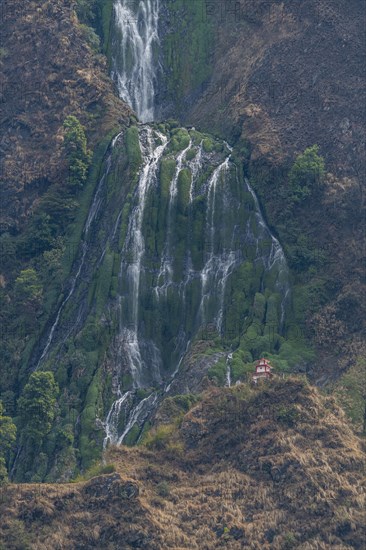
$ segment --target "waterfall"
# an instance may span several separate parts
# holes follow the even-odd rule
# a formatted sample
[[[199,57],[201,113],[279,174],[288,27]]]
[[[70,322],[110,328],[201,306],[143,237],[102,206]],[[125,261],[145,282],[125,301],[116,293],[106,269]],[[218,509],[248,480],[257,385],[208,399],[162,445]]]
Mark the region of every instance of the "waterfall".
[[[41,366],[42,362],[46,357],[54,338],[56,330],[59,326],[61,315],[66,305],[73,295],[82,271],[84,267],[87,253],[89,248],[88,243],[91,227],[96,218],[102,203],[102,194],[111,166],[111,154],[110,152],[107,158],[102,176],[98,183],[83,231],[81,246],[81,256],[76,273],[72,276],[70,288],[67,294],[58,309],[55,320],[51,328],[45,345],[35,368],[36,371]],[[111,149],[113,149],[118,137],[120,134],[117,135],[111,143]]]
[[[208,248],[208,257],[201,273],[202,294],[200,308],[200,317],[203,324],[207,324],[206,301],[214,294],[219,304],[219,309],[215,321],[219,334],[221,334],[222,328],[224,299],[226,284],[229,275],[236,262],[236,256],[234,250],[230,249],[226,249],[216,254],[217,246],[215,236],[217,232],[215,216],[216,196],[217,187],[220,179],[225,177],[230,165],[230,154],[225,160],[213,173],[208,183],[207,190],[207,195],[208,205],[206,221],[206,229]]]
[[[175,174],[170,186],[169,197],[168,216],[167,237],[166,244],[157,280],[157,286],[155,287],[155,291],[158,298],[162,292],[166,292],[168,287],[172,282],[172,276],[173,272],[172,263],[172,248],[171,244],[172,234],[172,213],[178,190],[177,186],[179,175],[182,169],[183,163],[187,153],[192,148],[192,140],[190,140],[188,146],[177,156]],[[159,285],[160,279],[163,279],[163,284]]]
[[[156,69],[157,63],[155,53],[159,45],[158,27],[159,13],[159,0],[147,0],[136,2],[129,0],[116,0],[114,4],[115,21],[112,63],[112,77],[116,82],[120,97],[134,109],[142,122],[149,122],[154,120],[154,99],[156,79]]]
[[[233,356],[232,352],[227,355],[226,364],[226,384],[224,384],[228,387],[231,387],[231,363]]]
[[[141,264],[145,249],[144,238],[142,234],[142,225],[148,191],[155,180],[159,161],[167,144],[167,137],[155,130],[156,137],[160,138],[162,144],[156,147],[154,141],[153,130],[147,126],[141,131],[147,135],[141,137],[140,131],[140,145],[143,155],[143,167],[140,174],[136,195],[136,204],[129,221],[127,236],[122,253],[122,259],[119,278],[123,279],[126,275],[129,297],[126,311],[121,311],[121,323],[123,334],[127,339],[126,351],[131,374],[135,387],[140,387],[142,383],[142,362],[138,337],[138,311],[140,290]]]
[[[259,249],[258,244],[259,240],[267,237],[270,240],[271,246],[269,255],[264,255],[260,256],[260,259],[263,263],[267,271],[277,268],[277,276],[275,286],[281,297],[281,307],[280,330],[282,330],[285,318],[286,308],[290,295],[289,270],[284,252],[282,247],[278,240],[271,232],[264,219],[257,197],[248,180],[245,180],[247,188],[253,198],[255,206],[255,215],[259,225],[260,231],[259,236],[256,240],[257,248],[257,253],[259,256]]]
[[[134,408],[132,410],[128,419],[128,421],[122,434],[119,438],[117,442],[118,446],[122,444],[125,438],[135,424],[139,422],[142,425],[150,413],[157,400],[157,394],[154,392],[147,397],[141,400],[139,404]]]
[[[114,219],[113,227],[108,233],[101,259],[109,246],[120,257],[117,295],[113,306],[117,313],[118,327],[111,347],[114,379],[114,399],[104,422],[105,436],[103,446],[123,443],[131,430],[141,430],[146,420],[157,407],[179,373],[184,358],[202,325],[213,324],[218,335],[224,336],[225,305],[228,283],[240,264],[250,259],[240,254],[245,242],[254,242],[256,249],[256,261],[261,262],[264,270],[276,273],[275,289],[281,294],[281,327],[284,320],[286,301],[289,293],[288,270],[282,248],[265,223],[256,196],[247,181],[246,185],[254,200],[256,210],[248,216],[242,216],[241,205],[242,190],[235,164],[231,159],[232,148],[224,142],[214,142],[211,150],[204,145],[207,139],[193,128],[188,131],[150,124],[155,118],[155,97],[158,64],[157,55],[158,48],[159,0],[115,0],[112,54],[112,76],[116,83],[120,97],[134,109],[142,123],[138,127],[139,144],[142,160],[127,216],[122,208]],[[72,295],[84,262],[88,246],[86,237],[102,202],[97,192],[85,226],[80,267],[72,283],[70,292],[60,309],[55,324],[56,329],[64,305]],[[163,159],[172,167],[168,181],[161,182],[161,168]],[[226,361],[226,385],[231,386],[231,352]],[[122,223],[126,223],[121,246],[117,245]],[[52,330],[44,354],[51,344],[54,330]],[[271,241],[269,249],[263,246],[264,240]],[[197,239],[203,248],[197,251]],[[169,147],[171,137],[174,146]]]
[[[105,449],[109,444],[113,444],[117,443],[119,438],[118,433],[118,428],[119,418],[123,404],[124,406],[133,393],[129,390],[122,395],[120,389],[118,389],[119,397],[116,401],[114,401],[108,414],[105,422],[104,427],[106,435],[103,442],[103,448]]]
[[[195,157],[190,161],[189,165],[191,169],[192,175],[192,181],[190,189],[190,202],[192,202],[194,194],[194,185],[199,175],[202,168],[202,159],[203,143],[202,140],[197,150]]]

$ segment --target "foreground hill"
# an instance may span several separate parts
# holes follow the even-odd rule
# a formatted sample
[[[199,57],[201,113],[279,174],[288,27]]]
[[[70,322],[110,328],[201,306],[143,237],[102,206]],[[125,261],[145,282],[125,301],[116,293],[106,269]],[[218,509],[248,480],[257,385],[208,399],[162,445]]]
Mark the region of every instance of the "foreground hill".
[[[67,549],[96,548],[192,549],[209,550],[216,548],[329,549],[363,548],[365,533],[363,522],[364,499],[362,482],[365,457],[362,441],[354,435],[333,398],[327,398],[301,380],[293,378],[252,389],[243,384],[230,389],[212,389],[204,393],[200,401],[183,416],[178,401],[170,400],[160,415],[160,421],[169,417],[169,424],[159,424],[145,438],[145,444],[137,448],[112,448],[105,457],[115,465],[115,472],[75,484],[45,485],[12,485],[3,491],[1,502],[1,548]]]

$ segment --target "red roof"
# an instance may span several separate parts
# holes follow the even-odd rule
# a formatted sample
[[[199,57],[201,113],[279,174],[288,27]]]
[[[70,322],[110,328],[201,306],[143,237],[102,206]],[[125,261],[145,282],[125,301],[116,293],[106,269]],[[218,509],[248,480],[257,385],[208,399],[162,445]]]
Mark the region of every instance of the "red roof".
[[[257,361],[257,365],[255,366],[270,366],[268,367],[273,368],[273,366],[268,362],[270,361],[264,358],[261,358],[261,359]]]

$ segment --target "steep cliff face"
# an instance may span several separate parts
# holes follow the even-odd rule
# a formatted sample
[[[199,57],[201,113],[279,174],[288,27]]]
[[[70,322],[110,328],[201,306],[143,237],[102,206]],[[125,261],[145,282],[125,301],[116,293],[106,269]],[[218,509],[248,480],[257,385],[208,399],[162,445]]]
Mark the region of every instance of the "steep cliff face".
[[[341,176],[361,177],[365,159],[363,147],[365,136],[362,122],[364,110],[365,90],[362,80],[362,41],[365,16],[362,4],[355,0],[348,3],[320,1],[304,3],[296,0],[288,2],[274,2],[242,0],[238,2],[181,1],[168,1],[162,12],[162,32],[166,63],[167,84],[165,93],[185,122],[228,135],[242,135],[252,143],[252,160],[263,158],[275,162],[291,157],[313,143],[319,144],[330,171]],[[189,59],[193,59],[195,71],[188,71]],[[179,47],[183,43],[189,51],[180,52]],[[184,28],[178,24],[181,20],[185,21]]]
[[[0,222],[2,231],[18,232],[50,184],[61,183],[67,179],[67,166],[61,147],[63,139],[62,125],[67,115],[77,116],[86,127],[90,143],[94,145],[113,128],[126,123],[131,111],[115,95],[110,81],[106,74],[106,60],[103,56],[94,54],[88,45],[76,17],[73,4],[63,0],[35,2],[27,2],[4,0],[1,6],[1,53],[0,60],[1,98],[1,130],[0,159],[1,169]]]
[[[47,467],[40,467],[25,446],[13,469],[17,480],[29,475],[51,480],[70,475],[78,463],[85,469],[107,445],[136,442],[148,426],[148,421],[167,395],[199,391],[205,376],[223,385],[229,368],[231,383],[245,379],[259,353],[268,352],[279,371],[302,367],[311,356],[302,337],[296,334],[288,267],[280,244],[266,226],[253,190],[244,178],[235,152],[224,142],[192,129],[178,128],[174,122],[155,125],[132,125],[114,139],[107,153],[81,238],[71,276],[45,329],[33,346],[26,370],[53,370],[60,388],[59,414],[49,438],[54,439],[53,451],[44,440],[41,448],[48,457]],[[56,440],[58,431],[72,429],[75,438],[62,444]],[[75,448],[81,449],[80,461],[76,460]]]
[[[356,361],[365,351],[361,341],[364,328],[366,290],[362,274],[362,263],[365,159],[364,144],[365,89],[362,77],[363,30],[365,23],[365,13],[360,2],[272,2],[259,1],[221,2],[191,1],[167,2],[162,12],[163,62],[165,77],[159,98],[162,114],[179,113],[185,124],[193,124],[241,143],[246,169],[263,205],[268,222],[278,234],[300,285],[303,305],[307,313],[308,334],[319,349],[315,372],[326,367],[321,376],[325,381],[334,365],[340,371]],[[314,143],[319,144],[328,174],[318,192],[301,204],[289,206],[287,199],[290,189],[288,170],[296,155]]]
[[[102,548],[197,549],[231,548],[305,549],[313,548],[346,550],[346,548],[362,549],[365,535],[363,518],[364,498],[362,474],[365,458],[362,442],[354,435],[345,422],[343,413],[335,404],[333,398],[326,398],[300,380],[290,379],[252,390],[244,385],[204,393],[200,402],[185,413],[179,401],[166,402],[166,411],[170,424],[163,424],[148,436],[144,445],[133,449],[110,449],[107,459],[114,463],[116,472],[100,476],[83,483],[69,484],[12,486],[1,493],[0,506],[2,518],[0,536],[5,548]]]
[[[359,11],[355,3],[341,22],[342,4],[324,12],[325,2],[301,8],[298,3],[206,2],[147,0],[140,4],[120,0],[110,19],[94,23],[112,38],[104,44],[118,91],[145,121],[172,114],[200,128],[182,128],[176,121],[137,125],[129,108],[113,94],[104,57],[92,51],[96,36],[80,24],[68,2],[3,3],[5,49],[0,52],[4,77],[3,162],[4,170],[1,247],[5,250],[0,282],[1,317],[8,324],[0,343],[1,375],[0,393],[10,415],[16,416],[16,402],[32,370],[52,370],[60,390],[52,428],[36,446],[22,431],[11,463],[13,480],[69,480],[79,468],[87,468],[109,444],[138,442],[150,425],[151,417],[166,397],[195,393],[212,384],[223,385],[246,379],[255,359],[266,353],[279,371],[307,371],[322,384],[337,376],[362,353],[361,256],[362,187],[351,168],[363,159],[351,146],[351,138],[363,139],[360,123],[361,96],[349,107],[343,86],[333,91],[334,73],[343,76],[352,93],[358,94],[358,51],[348,29]],[[328,174],[303,202],[291,201],[290,158],[316,141],[334,174]],[[71,173],[80,167],[75,156],[66,157],[64,122],[67,114],[76,116],[86,128],[87,141],[77,120],[71,119],[77,137],[95,151],[88,178],[77,190],[70,187]],[[322,36],[335,55],[326,67],[316,45]],[[200,130],[204,128],[228,138],[231,144]],[[318,346],[317,356],[308,342]]]

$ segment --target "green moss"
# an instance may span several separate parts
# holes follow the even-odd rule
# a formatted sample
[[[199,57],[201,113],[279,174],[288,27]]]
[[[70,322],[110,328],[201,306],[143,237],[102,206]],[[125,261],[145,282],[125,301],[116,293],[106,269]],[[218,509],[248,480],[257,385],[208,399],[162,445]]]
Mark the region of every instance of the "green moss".
[[[138,130],[137,126],[131,126],[126,130],[125,137],[125,141],[127,153],[128,161],[130,167],[134,174],[137,172],[142,162],[142,158],[139,140]]]
[[[126,238],[128,227],[128,223],[131,210],[131,203],[130,201],[126,201],[123,207],[122,211],[121,222],[119,240],[119,249],[121,250],[123,247]]]
[[[206,153],[209,153],[213,151],[214,147],[214,143],[212,139],[206,138],[203,141],[203,148]]]
[[[185,128],[179,128],[172,131],[172,137],[169,146],[169,151],[174,152],[178,152],[187,148],[190,140],[190,136],[188,132]]]
[[[222,358],[210,368],[208,372],[208,377],[213,380],[215,379],[216,381],[219,385],[223,385],[225,384],[226,376],[226,358]]]
[[[96,316],[99,317],[102,313],[105,307],[108,300],[112,281],[112,277],[114,260],[114,255],[112,251],[107,250],[104,255],[103,262],[96,275],[97,281],[95,289],[95,306]]]
[[[256,276],[253,263],[246,261],[234,270],[227,283],[227,287],[224,302],[224,337],[226,342],[238,343],[240,336],[244,329],[250,314],[251,298],[259,285],[259,281]]]
[[[167,7],[170,19],[177,22],[173,32],[167,35],[164,42],[164,65],[169,68],[168,91],[171,100],[176,104],[178,108],[182,107],[181,101],[189,92],[202,86],[211,73],[211,55],[214,35],[211,31],[211,22],[209,18],[203,16],[206,8],[204,0],[197,0],[190,2],[183,0],[167,0]]]
[[[97,416],[99,392],[100,388],[100,375],[98,370],[93,378],[92,383],[90,384],[86,395],[84,408],[80,417],[80,433],[79,446],[83,468],[87,468],[100,456],[101,450],[101,445],[102,434],[100,433],[99,438],[96,432],[96,425],[95,421]]]
[[[102,39],[102,49],[109,59],[110,57],[110,30],[112,18],[113,8],[113,0],[98,0],[99,13],[97,19],[101,23],[98,29]]]
[[[184,213],[189,203],[190,195],[190,191],[192,175],[190,169],[182,169],[179,175],[177,184],[178,190],[178,211]]]
[[[186,156],[187,157],[185,157],[187,161],[191,161],[196,155],[196,151],[193,149],[191,149],[187,151]]]
[[[254,304],[254,308],[253,315],[254,313],[254,318],[260,321],[261,322],[264,320],[265,312],[266,301],[264,295],[258,292],[255,295]]]
[[[141,431],[140,427],[136,424],[135,423],[124,439],[124,444],[130,446],[136,443]]]
[[[170,185],[175,172],[176,164],[175,159],[166,159],[164,158],[161,163],[160,170],[160,194],[163,199],[167,200],[169,196]]]

